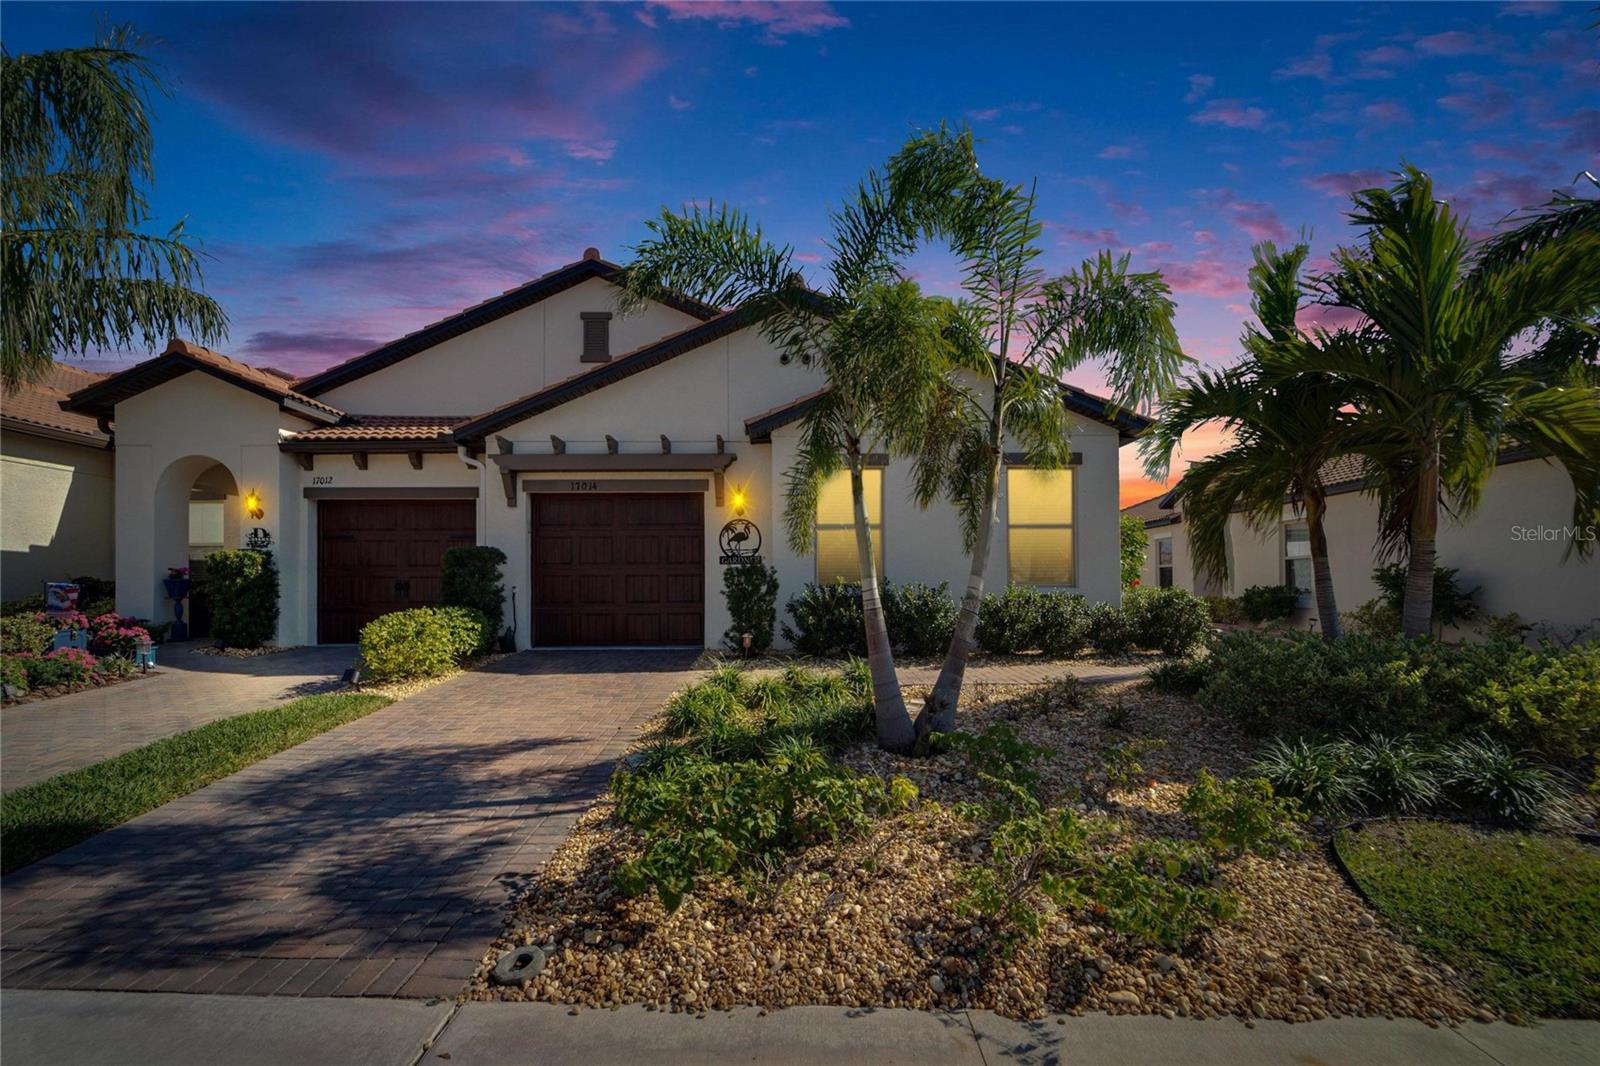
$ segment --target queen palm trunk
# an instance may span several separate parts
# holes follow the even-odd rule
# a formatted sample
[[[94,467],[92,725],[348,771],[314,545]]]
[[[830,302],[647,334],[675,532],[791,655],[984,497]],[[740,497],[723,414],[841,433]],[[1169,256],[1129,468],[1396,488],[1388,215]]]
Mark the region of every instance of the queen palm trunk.
[[[1439,448],[1435,440],[1421,474],[1409,526],[1409,553],[1401,623],[1402,635],[1408,638],[1427,636],[1432,632],[1433,592],[1439,500]]]
[[[1325,501],[1319,492],[1307,495],[1306,508],[1315,595],[1320,627],[1325,641],[1336,641],[1343,635],[1338,612],[1328,553],[1328,545],[1324,523],[1325,517]]]
[[[990,443],[993,460],[986,489],[983,517],[976,532],[967,586],[963,595],[951,643],[937,680],[916,721],[916,736],[919,741],[930,733],[953,731],[966,666],[976,646],[976,632],[985,585],[984,577],[990,553],[993,533],[998,521],[998,496],[1002,455],[1000,447],[1003,431],[998,419],[992,423]]]
[[[896,673],[886,623],[865,506],[861,454],[853,450],[849,457],[854,524],[861,579],[862,601],[869,666],[872,681],[877,740],[880,747],[892,752],[907,753],[913,746],[915,736]]]

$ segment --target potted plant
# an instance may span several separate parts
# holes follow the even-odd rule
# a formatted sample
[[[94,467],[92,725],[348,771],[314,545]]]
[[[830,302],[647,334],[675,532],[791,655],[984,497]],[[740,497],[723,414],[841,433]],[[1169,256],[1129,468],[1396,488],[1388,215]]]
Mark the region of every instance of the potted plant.
[[[189,595],[191,583],[190,578],[190,569],[186,567],[170,567],[168,571],[168,577],[164,579],[164,586],[169,598],[176,600],[184,599]]]

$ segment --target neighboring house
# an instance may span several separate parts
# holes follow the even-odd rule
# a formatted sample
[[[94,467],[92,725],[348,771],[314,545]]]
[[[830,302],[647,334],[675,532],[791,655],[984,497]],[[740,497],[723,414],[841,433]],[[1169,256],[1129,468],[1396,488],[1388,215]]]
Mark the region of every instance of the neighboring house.
[[[1597,530],[1572,527],[1573,490],[1566,471],[1523,450],[1505,451],[1490,476],[1476,511],[1463,523],[1442,515],[1437,543],[1439,565],[1458,569],[1458,584],[1467,592],[1477,588],[1476,603],[1486,615],[1518,614],[1526,621],[1569,632],[1600,620],[1600,559],[1582,559],[1567,550],[1575,536],[1596,537]],[[1174,558],[1173,583],[1201,594],[1236,596],[1250,586],[1287,584],[1305,590],[1295,622],[1315,625],[1308,537],[1303,516],[1286,504],[1280,526],[1261,533],[1249,528],[1240,514],[1232,515],[1229,526],[1230,574],[1226,583],[1194,572],[1182,516],[1169,494],[1124,510],[1143,515],[1151,542],[1142,579],[1147,584],[1161,584],[1160,540],[1169,539]],[[1378,501],[1362,492],[1357,461],[1348,457],[1329,464],[1323,471],[1329,494],[1326,530],[1336,599],[1341,612],[1349,612],[1379,595],[1371,574],[1378,564]]]
[[[169,618],[161,578],[216,541],[216,528],[192,533],[185,504],[199,484],[223,502],[221,542],[230,547],[270,538],[282,575],[281,643],[350,642],[365,622],[385,612],[435,601],[442,553],[451,545],[490,544],[505,551],[519,645],[716,645],[730,623],[722,591],[723,565],[755,553],[778,570],[781,605],[808,582],[857,576],[843,477],[826,489],[819,504],[815,551],[795,555],[782,534],[785,476],[797,453],[801,419],[823,383],[813,370],[782,363],[749,316],[674,298],[625,317],[615,313],[618,269],[589,249],[583,259],[340,365],[296,382],[177,340],[160,356],[75,393],[67,406],[87,416],[116,419],[117,573],[120,611]],[[1057,474],[1010,466],[989,577],[1072,589],[1100,602],[1118,600],[1117,452],[1148,425],[1080,390],[1063,385],[1061,398],[1071,417],[1074,465]],[[967,564],[956,514],[943,503],[924,511],[911,502],[909,470],[877,460],[868,472],[869,509],[887,577],[963,585]]]
[[[0,396],[0,587],[0,598],[11,600],[41,592],[43,583],[84,576],[111,578],[114,568],[112,541],[114,508],[113,454],[111,436],[92,415],[63,411],[59,405],[71,392],[95,384],[103,375],[57,363],[38,381]]]
[[[1181,513],[1175,508],[1162,506],[1168,502],[1164,494],[1121,509],[1122,513],[1142,518],[1148,541],[1145,562],[1140,578],[1143,587],[1180,587],[1204,596],[1219,596],[1223,594],[1221,584],[1217,579],[1195,567],[1188,548],[1187,531],[1183,525]]]

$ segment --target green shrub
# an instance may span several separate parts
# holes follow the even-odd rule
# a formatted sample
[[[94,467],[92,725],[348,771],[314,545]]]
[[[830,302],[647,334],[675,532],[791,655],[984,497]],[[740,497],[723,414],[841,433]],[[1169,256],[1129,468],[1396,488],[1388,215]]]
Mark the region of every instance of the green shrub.
[[[1206,680],[1207,668],[1203,661],[1191,659],[1177,659],[1159,663],[1149,670],[1150,683],[1156,690],[1176,695],[1193,696],[1200,690]]]
[[[1446,745],[1440,755],[1440,781],[1445,798],[1458,809],[1513,826],[1532,826],[1556,809],[1561,795],[1556,780],[1548,771],[1520,760],[1501,744],[1489,739],[1469,739]]]
[[[736,652],[744,651],[743,636],[748,633],[751,637],[750,652],[758,654],[765,651],[773,644],[776,621],[776,606],[779,584],[775,569],[763,564],[746,564],[723,567],[724,595],[732,623],[723,635],[724,646]]]
[[[476,650],[483,652],[493,647],[503,631],[504,589],[499,568],[508,560],[500,549],[488,546],[464,546],[447,549],[443,555],[439,602],[440,606],[470,608],[483,617],[482,634]]]
[[[976,735],[963,732],[930,735],[930,750],[936,754],[949,752],[961,755],[979,778],[1022,788],[1031,791],[1037,787],[1041,776],[1031,766],[1054,752],[1050,749],[1025,742],[1005,723],[995,723]]]
[[[1479,732],[1553,759],[1576,759],[1600,747],[1600,649],[1586,644],[1568,650],[1548,644],[1532,649],[1509,643],[1451,646],[1431,640],[1404,640],[1352,635],[1332,643],[1302,634],[1237,632],[1219,637],[1206,658],[1206,679],[1196,698],[1202,705],[1227,715],[1250,732],[1261,734],[1367,735],[1409,733],[1436,740]]]
[[[1223,597],[1205,597],[1205,602],[1214,622],[1223,625],[1236,625],[1248,620],[1242,602],[1239,598]]]
[[[383,615],[364,626],[359,636],[359,660],[366,679],[377,682],[433,677],[445,673],[476,651],[487,623],[481,614],[469,608],[450,607],[446,608],[415,608]]]
[[[1341,622],[1346,635],[1360,635],[1384,638],[1396,637],[1400,630],[1400,615],[1398,610],[1391,607],[1380,599],[1372,599],[1352,610],[1341,614]]]
[[[1039,631],[1036,643],[1044,654],[1054,657],[1071,657],[1081,652],[1091,639],[1093,614],[1083,595],[1052,592],[1042,595],[1039,605]]]
[[[25,615],[29,617],[45,610],[46,604],[43,593],[39,593],[23,597],[0,604],[0,617],[10,617],[18,615]]]
[[[1302,846],[1294,827],[1305,818],[1295,800],[1275,795],[1273,785],[1263,777],[1238,777],[1220,782],[1202,767],[1182,802],[1182,809],[1199,830],[1202,841],[1218,855],[1241,856],[1245,854],[1270,855]]]
[[[19,695],[26,693],[30,688],[27,671],[24,663],[12,654],[0,655],[0,684],[11,687]]]
[[[786,853],[798,847],[860,834],[878,818],[914,800],[915,788],[900,778],[891,789],[880,778],[859,774],[831,764],[816,745],[793,739],[776,747],[769,761],[719,762],[690,754],[667,760],[653,773],[619,773],[613,781],[619,819],[645,836],[643,853],[622,865],[615,875],[618,886],[631,897],[652,889],[670,914],[700,880],[729,875],[750,885],[777,869]]]
[[[1037,649],[1039,645],[1043,598],[1040,592],[1030,586],[1009,584],[998,594],[986,594],[982,600],[976,634],[977,643],[980,649],[991,655],[1010,655]]]
[[[1432,625],[1440,629],[1473,619],[1478,613],[1478,607],[1472,600],[1479,590],[1462,591],[1457,581],[1458,569],[1436,565],[1433,574]],[[1371,576],[1381,592],[1377,601],[1396,618],[1400,617],[1403,605],[1407,568],[1403,562],[1376,568]]]
[[[1438,759],[1436,753],[1413,737],[1374,736],[1354,746],[1350,753],[1350,769],[1358,779],[1368,812],[1394,812],[1409,814],[1431,809],[1441,796],[1435,770]]]
[[[1169,655],[1186,655],[1200,647],[1211,632],[1211,617],[1205,601],[1184,589],[1173,588],[1140,588],[1131,590],[1124,595],[1123,608],[1134,630],[1134,643],[1140,647],[1160,651]]]
[[[19,615],[0,616],[0,654],[15,654],[27,652],[42,654],[50,649],[57,628],[48,622],[36,620],[32,615]]]
[[[1276,793],[1296,799],[1311,812],[1330,817],[1356,813],[1364,808],[1366,797],[1362,782],[1351,766],[1354,760],[1351,744],[1344,741],[1316,742],[1305,737],[1291,741],[1276,739],[1264,748],[1252,766],[1253,772],[1269,782]]]
[[[1089,608],[1088,621],[1089,642],[1096,652],[1105,655],[1121,655],[1134,647],[1137,635],[1133,621],[1119,605],[1104,603],[1096,603]]]
[[[799,595],[789,600],[785,609],[794,621],[794,627],[785,622],[782,628],[786,638],[800,653],[826,658],[866,654],[860,585],[836,582],[829,585],[807,584]]]
[[[919,583],[884,585],[884,603],[887,630],[896,653],[914,657],[927,657],[941,654],[947,650],[953,636],[959,606],[949,595],[947,583],[942,582],[936,586]]]
[[[275,636],[279,614],[279,579],[277,567],[271,552],[248,549],[223,549],[211,553],[206,560],[205,590],[212,614],[212,634],[224,647],[257,648]]]
[[[1247,588],[1240,598],[1240,604],[1245,616],[1254,622],[1261,623],[1290,617],[1296,609],[1301,590],[1291,586],[1275,585],[1258,585]]]
[[[724,687],[710,682],[693,686],[677,694],[668,701],[664,711],[666,734],[673,737],[688,737],[704,733],[736,717],[739,711],[738,700]]]

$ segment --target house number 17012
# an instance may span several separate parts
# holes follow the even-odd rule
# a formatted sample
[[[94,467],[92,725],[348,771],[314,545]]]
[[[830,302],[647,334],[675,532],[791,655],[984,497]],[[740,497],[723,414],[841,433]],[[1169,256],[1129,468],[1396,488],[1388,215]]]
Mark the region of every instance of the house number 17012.
[[[598,481],[588,480],[574,480],[569,482],[570,491],[579,492],[598,491],[599,485]]]

